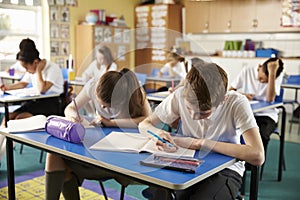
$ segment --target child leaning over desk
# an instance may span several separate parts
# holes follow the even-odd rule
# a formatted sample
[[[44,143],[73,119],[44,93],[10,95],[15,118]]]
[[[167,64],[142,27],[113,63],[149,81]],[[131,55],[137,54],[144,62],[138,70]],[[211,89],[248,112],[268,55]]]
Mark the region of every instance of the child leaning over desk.
[[[283,63],[281,59],[277,58],[268,58],[262,65],[258,65],[258,67],[245,67],[231,84],[230,90],[236,90],[242,93],[250,100],[261,100],[271,102],[275,100],[275,96],[280,95],[280,90],[283,77]],[[275,109],[270,109],[256,113],[254,115],[259,128],[265,151],[266,152],[270,136],[273,132],[275,128],[278,121],[278,110],[274,108]]]
[[[17,54],[16,57],[24,69],[26,69],[26,72],[21,81],[10,85],[1,85],[1,90],[4,91],[8,90],[25,88],[28,84],[32,83],[32,85],[38,92],[42,93],[51,92],[60,94],[63,93],[63,83],[64,85],[62,74],[59,66],[45,59],[40,59],[39,52],[36,48],[35,43],[31,39],[27,38],[22,40],[19,45],[20,50]],[[9,120],[14,119],[20,119],[30,117],[34,115],[42,114],[47,116],[60,113],[59,108],[60,102],[59,97],[55,98],[48,98],[25,102],[22,106],[11,113],[9,113]],[[5,140],[0,138],[0,160],[5,151]],[[1,126],[5,126],[5,119],[3,118]]]
[[[1,85],[1,90],[4,91],[8,90],[25,88],[29,84],[31,83],[33,88],[42,94],[50,92],[56,93],[60,94],[63,93],[63,86],[64,82],[61,70],[57,64],[51,62],[44,59],[40,59],[39,52],[36,48],[35,43],[31,39],[27,38],[28,39],[23,39],[19,45],[20,50],[17,54],[16,58],[24,68],[26,72],[22,79],[18,82],[10,85]],[[42,114],[48,116],[54,114],[59,114],[59,98],[46,98],[33,101],[29,101],[22,105],[20,108],[9,114],[9,119],[19,119],[29,117],[33,115]],[[2,124],[4,126],[4,119]]]
[[[261,165],[264,161],[264,151],[258,128],[250,106],[246,97],[234,91],[227,92],[227,88],[228,80],[226,72],[220,67],[213,63],[207,63],[197,58],[192,58],[192,68],[188,73],[183,87],[179,88],[158,105],[153,113],[138,125],[140,132],[149,136],[147,129],[158,134],[175,145],[175,147],[169,147],[167,144],[157,141],[157,145],[159,149],[167,151],[176,151],[177,146],[198,150],[202,153],[207,153],[211,151],[223,154],[237,158],[239,161],[228,167],[183,191],[176,191],[176,199],[235,199],[241,186],[243,173],[245,169],[243,160],[255,165]],[[161,122],[170,124],[179,118],[181,119],[182,136],[173,137],[169,133],[154,127]],[[150,187],[143,191],[143,195],[147,198],[152,199],[166,199],[165,189]],[[241,134],[245,142],[244,145],[240,143]],[[244,113],[251,113],[247,115]]]
[[[78,109],[82,108],[84,104],[91,100],[96,107],[97,117],[92,123],[93,124],[101,123],[103,126],[112,127],[137,127],[138,123],[147,117],[150,113],[151,109],[144,92],[140,86],[135,74],[126,67],[119,72],[115,71],[110,71],[104,74],[100,79],[93,79],[88,82],[76,98],[76,102]],[[65,198],[75,200],[79,199],[79,194],[78,187],[85,178],[98,180],[105,177],[119,178],[114,174],[112,174],[95,167],[86,166],[63,158],[53,154],[48,153],[47,156],[45,169],[46,173],[46,200],[52,200],[59,199],[60,193],[62,192]],[[78,119],[76,108],[74,101],[66,107],[65,112],[66,117],[73,121],[80,121],[83,119]]]

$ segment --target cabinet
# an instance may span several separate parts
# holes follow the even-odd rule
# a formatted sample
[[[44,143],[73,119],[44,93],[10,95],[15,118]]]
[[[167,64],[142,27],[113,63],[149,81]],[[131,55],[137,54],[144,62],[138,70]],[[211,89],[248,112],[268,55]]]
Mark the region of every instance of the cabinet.
[[[116,64],[118,65],[118,70],[124,67],[130,68],[130,35],[130,29],[126,27],[118,27],[95,25],[77,25],[76,27],[75,46],[76,44],[75,57],[76,73],[81,74],[95,58],[95,54],[97,50],[97,45],[105,45],[109,47],[111,51]]]
[[[153,5],[149,5],[137,6],[135,9],[135,28],[136,26],[135,35],[135,71],[142,73],[151,73],[152,68],[159,68],[166,63],[166,57],[172,46],[176,44],[176,38],[182,38],[182,6],[177,4],[155,4]]]
[[[235,33],[248,32],[281,32],[300,31],[299,27],[281,27],[282,9],[282,1],[278,0],[247,0],[243,1],[237,0],[224,0],[220,1],[208,1],[210,2],[185,1],[186,13],[186,33],[222,33],[231,32]]]

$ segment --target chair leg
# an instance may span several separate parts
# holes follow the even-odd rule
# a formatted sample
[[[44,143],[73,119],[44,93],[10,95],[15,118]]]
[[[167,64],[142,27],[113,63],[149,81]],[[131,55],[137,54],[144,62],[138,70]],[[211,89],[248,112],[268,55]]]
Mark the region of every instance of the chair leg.
[[[21,144],[20,149],[20,154],[22,154],[23,148],[23,144]]]
[[[261,165],[260,178],[259,180],[261,181],[262,179],[264,168],[265,163],[264,163]]]
[[[99,181],[99,184],[105,199],[106,200],[108,200],[108,198],[103,184],[102,181]]]

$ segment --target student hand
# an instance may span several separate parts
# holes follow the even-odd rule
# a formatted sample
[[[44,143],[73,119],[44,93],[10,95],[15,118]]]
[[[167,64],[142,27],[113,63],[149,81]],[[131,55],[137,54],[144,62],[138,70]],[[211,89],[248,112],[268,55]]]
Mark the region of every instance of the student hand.
[[[171,94],[172,93],[175,91],[175,88],[171,87],[169,87],[168,90]]]
[[[171,147],[166,143],[163,142],[159,140],[157,140],[156,144],[158,149],[162,151],[169,152],[176,152],[178,148],[175,144],[175,142],[173,140],[172,136],[170,135],[171,134],[162,130],[158,135],[165,140],[174,145],[175,146]]]
[[[273,62],[269,62],[267,66],[269,73],[272,73],[272,71],[275,75],[279,67],[279,59],[277,59],[277,60]]]
[[[90,125],[95,126],[97,126],[102,127],[103,125],[102,120],[102,116],[98,115],[97,116],[94,120],[93,119],[90,123]]]
[[[200,148],[197,144],[197,139],[189,137],[175,137],[173,138],[175,143],[175,144],[181,147],[189,149],[200,149]]]

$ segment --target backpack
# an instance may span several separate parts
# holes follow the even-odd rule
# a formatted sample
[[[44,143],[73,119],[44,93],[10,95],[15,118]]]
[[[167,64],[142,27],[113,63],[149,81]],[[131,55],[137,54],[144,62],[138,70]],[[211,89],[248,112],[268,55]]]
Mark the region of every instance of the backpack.
[[[300,116],[300,106],[298,106],[293,112],[293,118],[299,118]]]

